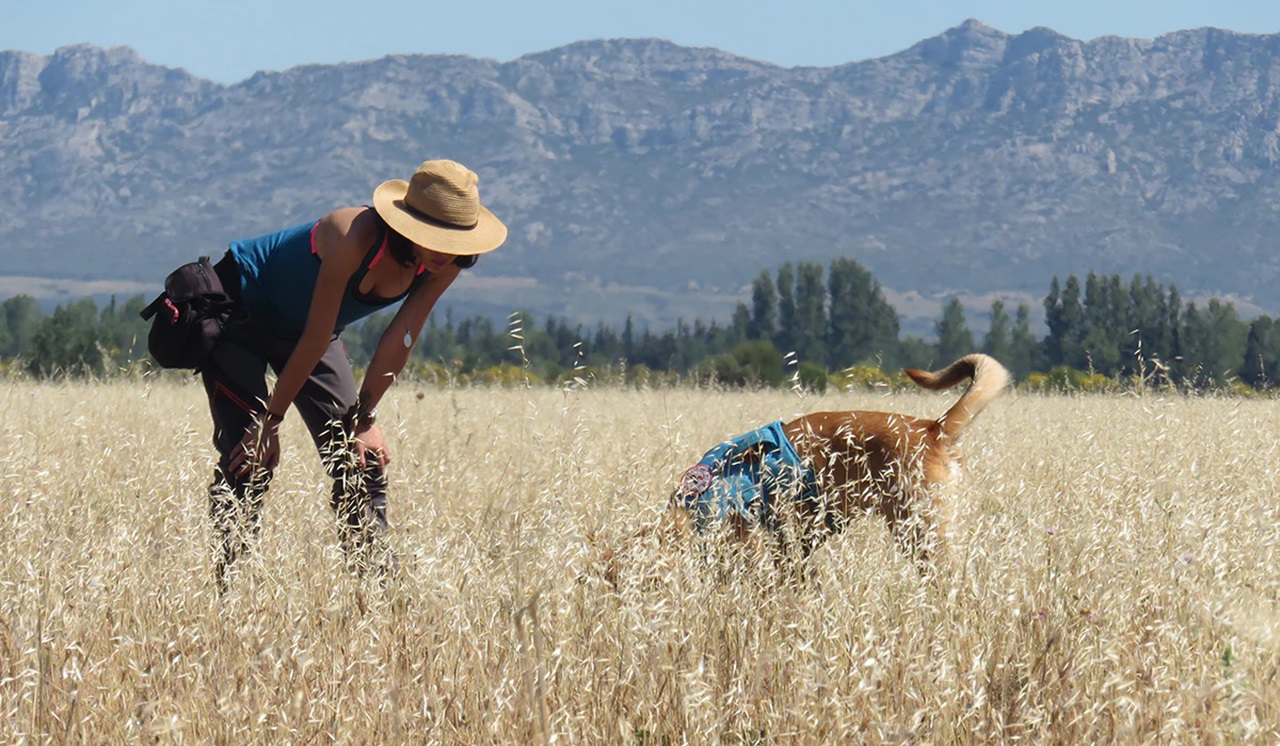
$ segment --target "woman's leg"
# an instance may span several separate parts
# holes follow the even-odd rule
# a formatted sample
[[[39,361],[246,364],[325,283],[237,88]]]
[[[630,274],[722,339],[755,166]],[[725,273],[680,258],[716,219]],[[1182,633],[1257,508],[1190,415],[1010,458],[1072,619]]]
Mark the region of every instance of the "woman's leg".
[[[268,394],[265,378],[267,359],[236,338],[224,338],[213,352],[209,363],[202,371],[202,379],[208,398],[214,426],[214,444],[219,456],[212,483],[209,488],[211,517],[215,536],[215,579],[221,592],[226,590],[228,570],[246,552],[259,530],[262,499],[271,479],[271,473],[256,474],[250,477],[237,477],[231,474],[229,467],[231,453],[260,416]]]
[[[357,570],[389,570],[394,563],[382,540],[387,530],[387,481],[385,473],[371,457],[362,471],[356,463],[346,416],[354,405],[358,394],[351,365],[343,343],[335,338],[294,400],[311,434],[327,473],[333,478],[331,505],[336,515],[340,542],[348,561]]]

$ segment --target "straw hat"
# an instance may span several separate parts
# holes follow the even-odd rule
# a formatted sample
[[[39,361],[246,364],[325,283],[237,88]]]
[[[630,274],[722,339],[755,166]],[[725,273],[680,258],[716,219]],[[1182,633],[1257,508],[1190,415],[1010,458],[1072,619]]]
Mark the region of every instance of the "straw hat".
[[[457,255],[474,255],[486,253],[499,247],[507,238],[507,227],[480,203],[477,186],[478,176],[462,165],[450,160],[425,161],[407,182],[398,179],[384,182],[375,191],[373,197],[374,208],[391,228],[419,246],[441,253]]]

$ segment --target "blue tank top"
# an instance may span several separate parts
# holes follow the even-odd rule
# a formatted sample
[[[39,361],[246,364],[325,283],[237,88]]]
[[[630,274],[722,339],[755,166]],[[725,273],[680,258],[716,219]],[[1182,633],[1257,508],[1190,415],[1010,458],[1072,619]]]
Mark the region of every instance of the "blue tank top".
[[[240,270],[242,299],[252,318],[280,337],[293,339],[300,337],[307,319],[322,261],[315,251],[314,234],[319,221],[314,221],[257,237],[231,243],[229,249]],[[405,292],[394,298],[381,298],[360,293],[359,285],[369,270],[387,252],[385,228],[380,226],[376,239],[367,252],[359,268],[352,276],[344,293],[337,317],[334,332],[339,333],[349,324],[400,301],[421,284],[430,274],[421,270]]]

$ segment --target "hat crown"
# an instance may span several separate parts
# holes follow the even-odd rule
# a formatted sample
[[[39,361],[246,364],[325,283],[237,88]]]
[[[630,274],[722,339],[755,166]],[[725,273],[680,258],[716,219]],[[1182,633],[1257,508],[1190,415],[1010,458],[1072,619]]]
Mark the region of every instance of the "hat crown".
[[[457,162],[446,160],[422,162],[409,181],[394,179],[383,182],[375,189],[372,202],[375,210],[387,226],[420,247],[441,253],[463,256],[487,253],[502,245],[507,236],[507,228],[493,213],[480,203],[477,175]]]
[[[478,175],[453,160],[425,161],[412,175],[403,203],[413,210],[435,220],[459,227],[468,228],[476,225],[480,216],[480,201],[478,191]]]

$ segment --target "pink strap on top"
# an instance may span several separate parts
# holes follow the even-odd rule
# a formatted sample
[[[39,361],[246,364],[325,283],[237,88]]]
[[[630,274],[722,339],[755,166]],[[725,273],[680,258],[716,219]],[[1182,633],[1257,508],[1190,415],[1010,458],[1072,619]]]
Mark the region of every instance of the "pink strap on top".
[[[372,270],[377,264],[386,251],[387,247],[387,237],[384,235],[383,241],[379,247],[377,252],[374,257],[370,262],[368,266],[368,270]]]
[[[383,240],[375,256],[368,265],[368,269],[373,269],[387,250],[388,238],[385,234]],[[315,239],[320,220],[313,225],[310,234],[310,247],[312,255],[318,255]],[[420,275],[427,270],[424,264],[418,268],[416,275]]]

